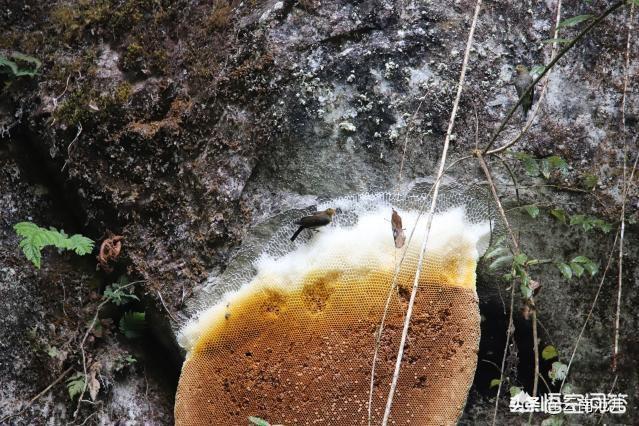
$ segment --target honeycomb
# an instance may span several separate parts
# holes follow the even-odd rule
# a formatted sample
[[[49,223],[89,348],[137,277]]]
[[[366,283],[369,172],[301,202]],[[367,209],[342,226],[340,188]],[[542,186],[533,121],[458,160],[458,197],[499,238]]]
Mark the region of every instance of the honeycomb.
[[[408,235],[415,228],[414,235],[401,250],[395,248],[390,228],[390,208],[379,198],[343,222],[339,221],[286,250],[278,251],[270,244],[241,278],[230,276],[225,284],[230,289],[182,331],[180,340],[187,350],[176,397],[175,416],[177,425],[247,425],[247,416],[257,416],[274,424],[293,425],[368,425],[368,405],[372,364],[377,329],[389,294],[391,298],[379,349],[372,398],[372,424],[381,424],[397,354],[406,308],[416,271],[426,219],[413,209],[400,210]],[[402,366],[389,424],[416,425],[454,425],[462,412],[475,371],[479,338],[479,315],[475,281],[476,262],[486,243],[490,228],[486,222],[468,220],[468,211],[458,206],[435,215],[427,247]],[[286,228],[275,237],[277,246],[282,244],[290,229]],[[347,218],[351,204],[342,203],[342,211]]]

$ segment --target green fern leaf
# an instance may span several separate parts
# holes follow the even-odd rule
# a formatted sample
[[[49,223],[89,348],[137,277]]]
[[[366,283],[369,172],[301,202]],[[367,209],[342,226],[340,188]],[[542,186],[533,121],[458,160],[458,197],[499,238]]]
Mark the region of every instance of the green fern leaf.
[[[127,338],[132,339],[139,337],[142,335],[146,327],[145,318],[145,312],[126,312],[120,320],[119,325],[120,330]]]
[[[80,255],[84,255],[90,253],[93,249],[94,245],[94,241],[80,234],[76,234],[71,237],[67,239],[68,245],[68,249],[75,251],[76,254]]]
[[[41,247],[34,245],[32,239],[23,239],[19,244],[21,248],[27,259],[33,263],[36,267],[36,268],[40,269],[41,265]]]
[[[83,373],[77,372],[72,376],[66,380],[67,389],[69,394],[69,397],[73,400],[76,396],[81,394],[84,388],[85,384],[85,377]]]
[[[23,238],[19,244],[27,259],[33,263],[39,269],[41,266],[41,253],[42,249],[48,246],[53,246],[59,249],[73,251],[79,255],[84,255],[89,253],[93,250],[94,244],[93,240],[78,234],[69,237],[63,231],[59,231],[54,228],[46,229],[39,226],[31,222],[21,222],[14,225],[14,229],[17,235]]]

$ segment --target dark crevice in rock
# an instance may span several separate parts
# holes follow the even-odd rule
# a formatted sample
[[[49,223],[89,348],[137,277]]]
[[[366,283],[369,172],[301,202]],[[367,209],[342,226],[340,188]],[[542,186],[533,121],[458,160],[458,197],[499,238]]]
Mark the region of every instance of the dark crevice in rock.
[[[82,232],[87,219],[80,207],[81,203],[77,194],[64,179],[58,164],[51,159],[45,149],[45,145],[37,142],[37,137],[23,128],[18,127],[14,132],[8,145],[10,154],[16,161],[25,177],[31,184],[43,187],[47,192],[54,208],[53,215],[60,220],[66,232]],[[37,224],[47,228],[50,224]]]
[[[320,44],[324,43],[328,43],[333,44],[339,46],[346,42],[358,42],[362,40],[364,36],[380,29],[381,28],[370,26],[365,26],[348,31],[332,35],[323,39],[319,41]]]

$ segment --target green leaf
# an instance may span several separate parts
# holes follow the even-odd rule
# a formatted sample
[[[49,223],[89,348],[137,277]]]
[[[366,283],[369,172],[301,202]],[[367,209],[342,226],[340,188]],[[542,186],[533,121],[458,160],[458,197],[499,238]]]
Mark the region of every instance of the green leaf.
[[[552,209],[550,212],[551,215],[564,224],[567,223],[567,216],[564,210],[560,209]]]
[[[580,264],[590,263],[591,261],[590,259],[584,256],[580,255],[572,259],[571,262],[576,263],[582,263]]]
[[[562,38],[553,38],[551,39],[543,40],[542,43],[549,44],[556,43],[561,44],[565,44],[569,43],[573,41],[572,39]]]
[[[592,276],[596,275],[599,269],[599,268],[598,264],[595,263],[591,261],[591,262],[583,264],[584,269]]]
[[[66,384],[69,396],[73,400],[77,396],[81,394],[84,389],[85,385],[85,377],[83,373],[77,372],[66,380]]]
[[[596,175],[590,174],[585,174],[582,179],[584,187],[589,190],[593,190],[596,186],[598,182],[598,178]]]
[[[509,389],[509,392],[512,398],[516,396],[522,392],[522,389],[519,387],[515,386],[511,386]]]
[[[601,219],[595,218],[591,218],[591,222],[593,226],[594,227],[599,228],[602,232],[606,234],[610,232],[612,228],[611,224]]]
[[[582,276],[584,271],[584,267],[578,263],[570,263],[570,266],[574,275],[577,277],[581,277]]]
[[[489,388],[489,389],[498,386],[501,382],[501,380],[499,379],[493,379],[490,381]]]
[[[558,361],[552,363],[552,368],[549,373],[549,377],[551,378],[553,383],[558,380],[564,380],[568,372],[568,366]]]
[[[127,355],[122,355],[116,358],[114,362],[114,368],[113,366],[114,371],[119,372],[123,371],[123,370],[132,366],[133,366],[133,364],[137,363],[137,359],[131,355],[129,354],[125,354]]]
[[[145,312],[127,312],[121,317],[119,324],[119,329],[127,338],[132,339],[140,337],[143,333],[146,327],[145,318]]]
[[[527,282],[523,282],[520,286],[520,292],[523,299],[530,299],[533,295],[533,291],[530,287]]]
[[[553,170],[557,169],[564,175],[568,174],[568,166],[564,159],[559,156],[555,155],[542,159],[540,163],[540,170],[544,178],[548,179],[550,176]]]
[[[248,419],[251,423],[257,426],[270,426],[270,423],[258,417],[253,416],[249,416]]]
[[[18,66],[16,63],[1,55],[0,56],[0,71],[7,73],[2,67],[6,67],[10,69],[12,76],[16,76],[18,72]]]
[[[577,214],[570,217],[570,225],[581,225],[583,229],[587,232],[593,228],[593,224],[592,223],[585,215],[581,214]]]
[[[564,277],[569,280],[572,278],[572,270],[568,264],[564,263],[557,263],[556,265],[559,270]]]
[[[501,246],[497,246],[495,247],[490,249],[485,253],[484,258],[489,259],[493,258],[497,256],[501,256],[509,254],[509,250],[507,247]]]
[[[512,263],[513,259],[512,255],[506,255],[498,258],[491,263],[489,267],[490,270],[495,270],[502,267],[506,265],[510,265]]]
[[[551,345],[547,345],[542,351],[542,358],[545,360],[549,360],[558,357],[558,353],[555,347]]]
[[[32,262],[37,269],[40,269],[41,265],[41,247],[35,245],[29,240],[25,239],[20,242],[19,245],[21,247],[24,254],[27,259]]]
[[[57,358],[60,354],[60,352],[57,348],[57,347],[54,346],[50,347],[52,346],[48,347],[47,351],[46,351],[49,357],[53,358]]]
[[[23,54],[18,52],[14,52],[9,56],[17,61],[14,61],[10,60],[6,56],[0,55],[0,72],[8,73],[13,77],[29,76],[32,77],[36,75],[42,64],[39,60],[31,56]],[[33,65],[31,68],[21,68],[18,61],[27,62]]]
[[[531,74],[535,74],[539,75],[543,73],[546,67],[543,65],[535,65],[537,66],[533,66],[530,71]]]
[[[580,15],[566,19],[562,21],[557,25],[557,29],[574,26],[582,22],[589,20],[593,18],[593,15],[587,14],[583,15]]]
[[[41,61],[34,57],[18,52],[14,52],[11,56],[12,58],[26,62],[32,63],[34,66],[36,70],[40,68],[41,68],[42,64]]]
[[[92,252],[94,245],[94,241],[80,234],[76,234],[71,237],[67,239],[65,245],[67,249],[72,250],[77,254],[81,256]]]
[[[538,207],[534,205],[529,205],[527,206],[523,206],[523,207],[530,217],[534,219],[538,217],[540,211]]]
[[[529,176],[533,177],[537,177],[539,174],[539,166],[537,160],[528,154],[520,152],[515,153],[515,157],[521,161],[524,169]]]
[[[550,163],[550,168],[559,170],[562,175],[567,175],[569,171],[569,168],[567,162],[561,157],[557,155],[553,155],[545,159]]]
[[[583,229],[587,232],[593,229],[597,228],[604,233],[608,233],[612,228],[611,224],[601,219],[595,217],[591,217],[581,214],[571,216],[570,221],[570,225],[581,225]]]
[[[520,266],[525,264],[528,259],[527,255],[524,253],[520,253],[519,255],[515,256],[513,260],[515,265]]]

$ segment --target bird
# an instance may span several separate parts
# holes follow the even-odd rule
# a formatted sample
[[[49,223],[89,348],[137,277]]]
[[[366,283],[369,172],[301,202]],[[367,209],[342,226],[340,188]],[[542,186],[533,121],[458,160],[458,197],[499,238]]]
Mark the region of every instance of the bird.
[[[518,95],[521,98],[528,88],[533,83],[533,79],[525,65],[520,64],[515,67],[517,75],[516,75],[514,84]],[[533,102],[534,92],[534,87],[532,87],[529,93],[523,98],[521,103],[524,119],[526,118],[531,107]]]
[[[303,229],[315,229],[319,227],[325,226],[331,223],[333,217],[336,211],[332,207],[325,210],[312,214],[312,215],[303,217],[295,222],[294,223],[300,227],[297,230],[292,236],[290,240],[294,241]]]
[[[402,248],[405,242],[405,234],[403,229],[401,216],[399,215],[395,209],[392,209],[392,213],[391,222],[393,236],[396,248]]]

